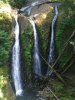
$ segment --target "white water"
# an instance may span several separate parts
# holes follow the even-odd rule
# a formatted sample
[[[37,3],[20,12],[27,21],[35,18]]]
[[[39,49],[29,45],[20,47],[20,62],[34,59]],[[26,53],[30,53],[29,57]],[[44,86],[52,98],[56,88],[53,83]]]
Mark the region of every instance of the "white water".
[[[55,38],[54,35],[54,28],[58,15],[58,5],[56,5],[54,6],[55,10],[55,15],[52,21],[51,30],[51,38],[50,42],[49,55],[48,62],[52,65],[53,65],[55,58],[55,52],[54,39]],[[49,69],[51,68],[48,68],[47,75],[49,75],[49,77],[52,73],[53,72]]]
[[[39,4],[39,2],[37,1],[32,3],[31,4],[31,5],[24,7],[21,8],[20,11],[26,11],[24,10],[31,8],[29,7],[33,7]]]
[[[38,5],[40,3],[37,1],[32,3],[31,4],[31,5],[24,7],[21,8],[20,11],[25,12],[25,10],[28,14],[29,16],[31,14],[32,8]]]
[[[33,71],[36,75],[41,76],[42,75],[41,72],[41,62],[39,52],[38,39],[37,31],[36,28],[34,20],[31,18],[30,19],[30,23],[32,24],[34,32],[34,47],[33,51],[34,49],[33,53],[34,51],[33,56],[34,66]]]
[[[21,68],[20,63],[20,50],[19,37],[19,25],[18,20],[18,16],[16,13],[15,18],[15,23],[16,21],[15,29],[14,34],[15,32],[15,41],[12,51],[12,76],[15,88],[16,94],[17,95],[22,95],[23,91],[21,81],[20,66]]]

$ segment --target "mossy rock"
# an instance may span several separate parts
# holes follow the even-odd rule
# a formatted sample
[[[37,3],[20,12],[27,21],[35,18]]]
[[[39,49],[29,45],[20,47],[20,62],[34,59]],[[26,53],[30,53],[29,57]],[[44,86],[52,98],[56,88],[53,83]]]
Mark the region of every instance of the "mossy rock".
[[[9,54],[11,47],[12,42],[11,37],[12,21],[12,19],[13,18],[9,17],[9,15],[5,13],[1,13],[0,16],[0,44],[1,42],[0,47],[0,56],[1,54],[0,59],[0,66],[1,64],[5,65],[6,64],[7,66],[8,62]],[[4,59],[1,59],[2,58]]]
[[[13,100],[11,99],[15,100],[15,96],[12,90],[9,82],[7,81],[9,80],[8,77],[9,79],[8,73],[8,69],[5,65],[4,67],[0,68],[0,100]],[[10,95],[10,96],[9,97],[9,95]]]

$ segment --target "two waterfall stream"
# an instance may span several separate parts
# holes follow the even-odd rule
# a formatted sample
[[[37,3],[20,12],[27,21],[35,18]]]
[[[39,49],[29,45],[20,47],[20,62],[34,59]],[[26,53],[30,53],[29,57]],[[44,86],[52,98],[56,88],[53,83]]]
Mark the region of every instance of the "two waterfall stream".
[[[20,57],[20,45],[19,36],[20,32],[18,20],[18,15],[16,14],[14,18],[15,20],[15,29],[14,34],[15,32],[14,36],[15,34],[15,40],[12,50],[12,71],[11,72],[14,86],[16,94],[16,100],[36,100],[37,98],[36,94],[26,87],[27,88],[23,89],[21,76],[21,72]],[[40,68],[38,72],[37,70],[35,67],[35,69],[36,75],[38,73],[40,76],[41,71],[40,73]]]

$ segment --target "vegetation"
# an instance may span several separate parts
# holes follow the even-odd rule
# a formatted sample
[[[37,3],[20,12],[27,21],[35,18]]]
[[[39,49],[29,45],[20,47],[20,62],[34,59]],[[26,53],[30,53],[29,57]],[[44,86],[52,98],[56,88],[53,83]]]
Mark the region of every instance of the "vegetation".
[[[0,66],[4,66],[7,65],[9,56],[9,52],[11,47],[11,36],[10,33],[12,28],[11,24],[12,26],[11,22],[11,18],[10,20],[9,17],[7,14],[3,13],[1,14],[0,15]]]
[[[55,80],[49,79],[48,78],[48,82],[46,84],[46,88],[44,85],[40,87],[43,87],[42,91],[39,94],[48,100],[54,100],[54,97],[52,93],[51,95],[50,88],[53,91],[60,100],[74,100],[75,98],[75,83],[74,79],[75,73],[75,67],[74,69],[75,63],[75,52],[72,45],[70,43],[71,41],[75,42],[75,34],[69,42],[66,48],[60,58],[58,62],[59,62],[59,70],[62,74],[67,67],[69,68],[68,71],[61,75],[64,76],[64,77],[65,82],[69,85],[66,86],[62,83],[56,79]],[[9,86],[10,86],[8,82],[8,76],[9,78],[8,71],[10,66],[9,65],[9,58],[13,41],[11,33],[12,27],[12,18],[10,14],[4,13],[0,13],[0,100],[12,100],[13,96]],[[48,0],[51,1],[57,1],[62,3],[61,7],[60,5],[59,8],[59,15],[55,30],[56,36],[55,40],[56,42],[55,46],[56,44],[57,55],[59,56],[61,52],[64,47],[65,42],[66,42],[75,29],[75,1],[73,0]],[[19,22],[21,23],[21,36],[20,34],[21,42],[22,61],[23,68],[24,66],[24,71],[26,79],[25,79],[28,83],[31,81],[32,67],[32,57],[33,39],[33,31],[32,27],[29,22],[24,21],[24,19],[23,18],[19,18]],[[51,22],[53,18],[54,12],[53,8],[51,8],[49,13],[45,13],[46,15],[45,19],[43,19],[43,15],[41,13],[37,19],[40,23],[37,24],[37,29],[39,36],[39,42],[42,56],[47,60],[48,54],[48,46],[49,40],[50,28]],[[0,6],[5,4],[9,4],[13,7],[16,8],[20,8],[27,3],[28,0],[1,0],[0,2]],[[43,66],[47,66],[48,65],[44,63],[46,62],[41,61],[43,62]],[[11,97],[10,99],[9,96],[10,94],[11,96]],[[69,66],[71,67],[68,67]]]
[[[74,12],[74,6],[73,2],[69,1],[67,1],[63,4],[64,6],[65,7],[61,6],[59,11],[60,11],[58,22],[56,30],[56,35],[57,39],[56,37],[57,45],[57,49],[59,53],[60,53],[62,49],[64,46],[64,44],[66,41],[70,36],[74,30],[75,24],[75,20],[74,15],[75,17]],[[69,54],[73,53],[72,52],[72,49],[70,44],[68,44],[68,46],[64,52],[61,59],[64,61],[61,61],[61,65],[62,67],[62,63],[63,65],[69,56]]]
[[[17,8],[21,8],[21,7],[26,5],[24,4],[26,4],[28,0],[1,0],[0,3],[1,4],[5,4],[3,3],[9,4],[13,7]]]
[[[9,98],[9,93],[11,96],[13,98],[12,96],[13,92],[12,94],[10,93],[9,92],[10,90],[9,86],[7,85],[9,84],[8,81],[8,72],[9,68],[8,70],[9,66],[8,68],[9,63],[9,59],[10,53],[12,42],[11,36],[12,22],[12,16],[11,18],[10,14],[2,13],[0,13],[0,100],[5,100],[10,99],[11,100],[11,98]],[[8,91],[8,94],[7,92]]]
[[[22,55],[23,59],[23,64],[25,73],[26,79],[27,82],[31,81],[32,67],[31,68],[32,64],[32,53],[33,39],[33,33],[32,26],[30,25],[26,28],[28,29],[25,29],[23,33],[21,35],[22,51],[22,53],[23,57]]]

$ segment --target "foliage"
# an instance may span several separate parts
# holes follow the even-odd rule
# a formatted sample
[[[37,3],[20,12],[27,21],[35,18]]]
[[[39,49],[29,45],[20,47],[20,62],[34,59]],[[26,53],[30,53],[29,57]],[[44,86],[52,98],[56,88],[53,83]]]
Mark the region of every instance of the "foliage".
[[[10,5],[17,8],[21,8],[23,5],[24,7],[27,2],[27,0],[15,0],[13,1],[9,0]]]
[[[9,37],[7,32],[1,31],[0,32],[0,66],[7,65],[8,60],[9,56],[10,46],[11,46],[10,43],[11,45],[10,41],[10,37]]]
[[[7,83],[7,69],[6,68],[4,69],[5,68],[0,68],[0,100],[5,100],[4,94],[3,93],[3,89]]]
[[[74,88],[69,86],[70,85],[65,86],[61,83],[56,80],[51,82],[51,87],[52,85],[53,90],[55,93],[60,99],[61,100],[68,100],[66,99],[71,100],[71,99],[74,100],[74,97],[75,95],[73,95],[74,93],[74,91],[71,91],[70,88]]]
[[[12,29],[12,18],[9,14],[5,13],[1,13],[0,16],[0,30],[2,30],[6,32],[10,33]]]
[[[8,60],[9,56],[9,53],[11,45],[11,38],[9,33],[12,31],[10,31],[11,29],[11,19],[10,21],[9,16],[8,18],[6,14],[0,14],[0,66],[4,66],[7,65]]]
[[[25,72],[25,76],[27,79],[28,82],[31,78],[31,72],[32,66],[31,68],[32,57],[32,53],[33,39],[33,33],[31,25],[29,25],[29,26],[21,35],[22,51],[23,59],[23,63]]]
[[[13,100],[11,99],[15,100],[13,93],[11,90],[10,86],[8,82],[8,69],[5,65],[4,67],[1,67],[0,70],[0,100]],[[10,96],[9,97],[9,95],[10,95]]]
[[[57,25],[55,30],[56,34],[56,46],[58,53],[59,54],[60,54],[62,49],[64,46],[64,44],[75,28],[75,12],[74,14],[75,8],[75,1],[73,0],[53,0],[55,1],[59,1],[63,3],[59,8],[59,15]],[[9,68],[4,68],[4,66],[8,66],[9,53],[11,49],[12,42],[11,39],[11,35],[10,35],[12,28],[12,22],[11,17],[4,13],[3,13],[1,14],[0,15],[0,68],[0,92],[3,93],[3,92],[5,93],[6,92],[2,90],[5,89],[7,90],[5,91],[10,91],[6,88],[7,84],[6,85],[8,75],[7,73],[8,71],[7,69]],[[31,25],[29,25],[24,31],[21,35],[22,52],[23,60],[24,71],[26,76],[25,75],[27,81],[30,81],[31,77],[32,63],[32,57],[33,39],[33,31]],[[53,12],[50,12],[47,16],[47,17],[40,26],[38,23],[38,31],[40,39],[39,38],[40,42],[39,42],[41,50],[41,54],[46,57],[47,55],[48,46],[49,38],[50,27],[53,15]],[[55,81],[55,85],[53,82],[50,86],[54,85],[53,86],[53,88],[57,96],[58,95],[60,99],[61,100],[74,100],[75,96],[72,91],[69,91],[69,93],[67,88],[65,92],[65,88],[62,83],[61,85],[58,81],[57,84]],[[0,3],[0,5],[4,3],[8,3],[13,7],[17,8],[21,8],[22,6],[26,4],[27,0],[1,0]],[[66,63],[67,60],[72,52],[72,49],[69,43],[68,45],[62,56],[60,60],[60,67],[62,67],[64,63]],[[6,99],[4,98],[0,98],[2,100]],[[9,98],[7,99],[9,100]],[[72,88],[73,90],[73,87]]]
[[[7,82],[8,76],[8,67],[5,66],[8,66],[9,62],[8,63],[9,57],[11,55],[9,55],[11,47],[12,41],[11,42],[11,37],[12,23],[12,18],[10,14],[6,13],[0,13],[0,100],[8,100],[7,97],[8,99],[7,95],[8,97],[7,90],[9,93],[9,87]],[[0,1],[0,5],[3,5],[4,7],[4,3]]]
[[[1,4],[5,4],[3,3],[9,4],[13,7],[17,8],[21,8],[23,5],[24,7],[27,2],[27,0],[1,0],[0,3]]]
[[[58,53],[59,54],[60,54],[62,49],[64,46],[64,44],[67,40],[74,30],[75,24],[75,19],[74,15],[75,17],[74,11],[74,7],[73,3],[69,3],[71,4],[67,3],[66,6],[63,6],[63,4],[60,8],[59,12],[59,16],[57,25],[56,30],[56,42]],[[63,54],[61,57],[60,62],[61,67],[66,61],[72,52],[72,49],[69,43]]]
[[[41,51],[41,53],[45,58],[48,54],[47,55],[48,51],[48,47],[50,38],[50,27],[53,15],[53,10],[50,9],[51,11],[45,15],[47,16],[40,25],[38,24],[37,23],[37,27],[39,39],[40,42],[39,43]],[[38,20],[40,21],[42,18],[40,15]]]
[[[68,84],[66,85],[68,86],[63,85],[61,82],[56,79],[52,80],[54,79],[50,79],[49,82],[46,83],[45,85],[47,85],[43,88],[44,89],[39,91],[40,96],[44,98],[46,100],[55,100],[55,96],[54,98],[54,93],[58,99],[56,99],[57,100],[74,100],[75,98],[75,93],[74,95],[75,91],[75,86],[74,88]],[[52,94],[52,92],[53,92],[53,93]]]

